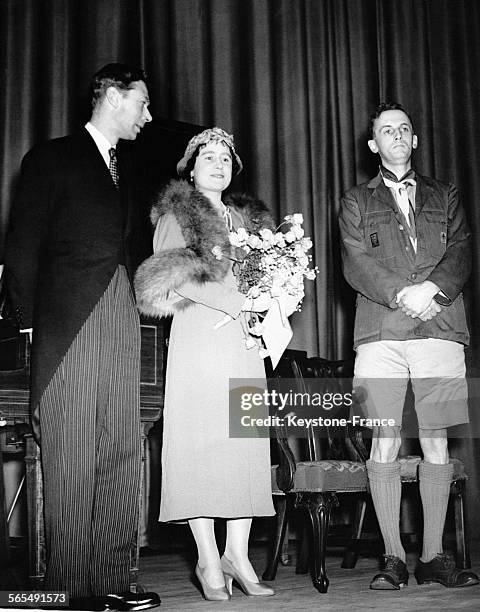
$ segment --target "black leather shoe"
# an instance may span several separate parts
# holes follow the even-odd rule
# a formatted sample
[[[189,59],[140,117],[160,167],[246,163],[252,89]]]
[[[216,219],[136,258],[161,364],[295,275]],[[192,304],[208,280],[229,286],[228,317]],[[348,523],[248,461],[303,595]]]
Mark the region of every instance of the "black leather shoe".
[[[86,597],[70,598],[68,610],[78,611],[97,612],[101,612],[105,610],[105,603],[104,598],[100,597],[95,597]],[[50,606],[50,610],[52,609]]]
[[[154,608],[160,606],[161,602],[160,597],[154,592],[137,593],[131,592],[125,592],[123,593],[107,595],[104,599],[105,610],[115,610],[120,612],[139,611]]]
[[[379,574],[375,575],[370,585],[370,589],[377,590],[398,590],[403,587],[407,586],[409,575],[406,565],[401,559],[395,556],[384,555],[384,568]]]
[[[428,562],[424,563],[419,560],[415,572],[415,576],[418,584],[423,584],[437,582],[448,588],[472,586],[479,583],[479,578],[474,572],[457,569],[453,557],[449,554],[443,553],[438,555]]]

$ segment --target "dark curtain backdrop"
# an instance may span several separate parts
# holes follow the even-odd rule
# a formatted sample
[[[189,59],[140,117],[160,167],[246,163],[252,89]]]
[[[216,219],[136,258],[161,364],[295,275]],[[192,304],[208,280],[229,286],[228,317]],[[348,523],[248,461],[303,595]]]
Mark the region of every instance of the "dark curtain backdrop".
[[[480,221],[480,94],[480,3],[476,0],[0,0],[0,50],[3,95],[0,102],[0,171],[2,240],[20,159],[36,141],[65,134],[86,119],[85,87],[94,70],[110,60],[141,63],[148,72],[153,116],[202,125],[219,125],[234,133],[246,169],[241,184],[265,199],[279,219],[290,211],[304,213],[306,234],[313,237],[315,263],[320,271],[316,284],[310,283],[302,313],[294,316],[294,346],[328,358],[350,357],[353,319],[352,294],[341,278],[336,218],[341,191],[375,173],[377,163],[366,147],[368,115],[381,99],[395,99],[411,110],[420,144],[414,163],[420,172],[455,182],[462,191],[474,233],[474,271],[467,292],[472,333],[471,372],[477,374],[480,326],[477,321],[480,294],[478,233]],[[474,474],[475,444],[465,441],[460,448],[472,474],[471,487],[478,489],[478,477]]]

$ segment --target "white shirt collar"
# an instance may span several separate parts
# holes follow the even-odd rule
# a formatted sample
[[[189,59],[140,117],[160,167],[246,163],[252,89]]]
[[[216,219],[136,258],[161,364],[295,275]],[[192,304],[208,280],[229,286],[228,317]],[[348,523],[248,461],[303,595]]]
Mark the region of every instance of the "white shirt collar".
[[[89,133],[93,139],[108,168],[110,161],[109,149],[116,147],[110,143],[103,133],[98,130],[91,122],[86,122],[85,128]]]

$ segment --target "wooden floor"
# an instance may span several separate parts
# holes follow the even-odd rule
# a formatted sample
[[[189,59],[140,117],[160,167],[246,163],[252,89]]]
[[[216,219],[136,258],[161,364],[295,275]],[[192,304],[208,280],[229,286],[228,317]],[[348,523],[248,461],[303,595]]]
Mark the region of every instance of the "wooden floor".
[[[162,599],[162,605],[158,610],[186,612],[192,610],[213,612],[249,610],[257,612],[280,611],[363,612],[369,610],[393,612],[408,612],[445,611],[449,612],[480,611],[480,585],[461,589],[448,589],[438,584],[418,586],[412,576],[417,556],[414,552],[408,554],[407,563],[411,576],[409,586],[399,591],[370,591],[369,582],[378,569],[378,559],[374,557],[360,557],[354,570],[341,569],[341,549],[331,549],[327,559],[327,572],[330,582],[328,593],[320,594],[314,588],[309,575],[295,575],[294,542],[289,543],[292,554],[292,564],[288,566],[279,566],[276,580],[269,583],[276,591],[275,596],[266,598],[247,597],[239,590],[234,587],[232,600],[226,603],[205,601],[193,576],[193,570],[196,560],[192,542],[178,546],[178,539],[174,546],[157,550],[144,549],[141,556],[139,583],[142,589],[156,591]],[[258,542],[251,547],[250,554],[254,567],[260,577],[265,568],[267,553],[265,543]],[[476,545],[472,552],[472,570],[480,575],[480,546]],[[27,580],[26,573],[17,567],[17,576],[21,578],[14,589],[28,588],[27,583],[22,586],[22,579]]]
[[[295,566],[280,566],[275,581],[268,583],[276,589],[276,596],[261,599],[247,596],[234,587],[232,600],[228,602],[209,602],[204,600],[192,577],[194,561],[188,553],[178,551],[142,555],[140,582],[145,589],[157,591],[162,599],[162,610],[200,610],[220,612],[224,610],[231,612],[240,610],[265,611],[287,611],[320,610],[324,612],[362,612],[367,610],[424,612],[428,610],[437,611],[480,611],[480,585],[461,589],[448,589],[438,584],[418,586],[412,575],[408,587],[398,591],[371,591],[368,584],[379,566],[375,558],[360,558],[355,569],[348,570],[340,568],[341,556],[331,554],[327,561],[327,571],[330,581],[329,593],[321,594],[314,589],[309,575],[295,575]],[[251,551],[252,562],[260,576],[265,566],[266,552],[264,545],[257,545]],[[473,552],[472,569],[480,574],[480,552]],[[416,554],[409,554],[407,563],[411,575],[415,566]]]

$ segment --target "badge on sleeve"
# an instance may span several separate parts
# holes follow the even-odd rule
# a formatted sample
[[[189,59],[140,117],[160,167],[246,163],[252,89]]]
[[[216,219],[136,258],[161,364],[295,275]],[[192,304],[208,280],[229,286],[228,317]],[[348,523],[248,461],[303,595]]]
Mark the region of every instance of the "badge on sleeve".
[[[446,244],[447,240],[447,235],[445,231],[442,231],[440,234],[441,243],[444,244]]]
[[[379,241],[377,232],[373,232],[375,233],[370,234],[370,239],[372,248],[373,247],[378,247],[379,245]]]

